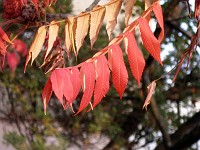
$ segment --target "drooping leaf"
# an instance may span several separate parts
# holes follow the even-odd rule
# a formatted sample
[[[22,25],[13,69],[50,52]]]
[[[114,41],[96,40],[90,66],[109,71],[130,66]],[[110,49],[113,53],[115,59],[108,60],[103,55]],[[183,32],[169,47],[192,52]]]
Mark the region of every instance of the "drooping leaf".
[[[71,103],[75,100],[80,90],[81,86],[80,72],[79,72],[78,68],[74,67],[70,70],[70,76],[73,87],[73,97],[71,101],[68,101]]]
[[[69,102],[71,102],[73,98],[73,85],[71,81],[71,74],[69,69],[66,68],[61,70],[63,70],[64,79],[63,83],[64,81],[64,89],[63,90],[65,99]]]
[[[6,55],[8,65],[12,72],[14,72],[16,68],[20,61],[20,57],[14,52],[10,53],[11,52],[7,52]]]
[[[144,0],[145,2],[145,11],[151,6],[154,0]],[[150,21],[151,17],[151,13],[152,12],[148,13],[145,17],[148,22]]]
[[[128,24],[130,17],[131,17],[133,8],[136,1],[137,0],[126,0],[125,3],[125,10],[124,8],[125,12],[125,25],[128,26]]]
[[[109,2],[111,3],[106,6],[106,19],[107,23],[106,24],[106,28],[109,39],[110,41],[111,37],[111,34],[113,31],[117,23],[117,17],[119,13],[122,3],[122,0],[112,0]]]
[[[82,89],[84,93],[83,92],[83,96],[80,103],[80,106],[77,113],[74,115],[76,115],[81,112],[81,111],[87,107],[90,102],[91,98],[93,94],[94,88],[95,78],[95,74],[94,67],[93,63],[84,63],[81,68],[80,73],[81,78],[82,82]]]
[[[154,81],[147,87],[148,89],[148,93],[143,106],[143,110],[145,108],[147,111],[147,107],[150,103],[151,98],[153,94],[156,87],[156,82]]]
[[[69,57],[71,49],[71,47],[72,47],[74,54],[77,56],[75,48],[75,42],[74,44],[75,34],[77,22],[77,19],[74,17],[68,17],[66,21],[65,30],[65,40],[66,50],[68,57]]]
[[[53,45],[56,40],[58,33],[59,29],[59,25],[60,24],[56,23],[56,21],[53,21],[50,23],[49,32],[48,46],[45,56],[45,60],[51,50],[53,46]]]
[[[45,41],[46,32],[46,28],[47,27],[43,26],[39,28],[36,35],[34,40],[31,45],[30,50],[27,56],[25,67],[25,69],[27,65],[31,58],[32,58],[31,65],[40,52],[42,48]]]
[[[105,56],[103,55],[98,57],[97,58],[94,63],[95,63],[96,77],[96,82],[94,90],[94,96],[93,109],[98,103],[99,105],[99,103],[107,93],[109,89],[109,83],[110,71],[108,67],[108,62]]]
[[[164,36],[164,26],[163,15],[161,5],[160,7],[159,3],[157,3],[153,6],[153,10],[159,24],[161,28],[161,30],[160,34],[158,38],[159,42],[161,42]]]
[[[141,18],[140,20],[139,18],[139,26],[141,34],[141,36],[143,43],[144,46],[147,50],[153,57],[156,60],[162,65],[162,62],[160,56],[160,43],[157,39],[152,32],[146,19],[145,18]]]
[[[120,46],[115,44],[115,45],[111,46],[113,47],[109,50],[110,55],[109,53],[109,58],[107,59],[110,59],[109,62],[111,64],[112,78],[113,84],[116,90],[120,96],[120,100],[121,99],[125,90],[128,80],[128,74],[123,58],[122,50],[121,50]]]
[[[91,11],[90,29],[90,38],[91,48],[92,48],[94,44],[97,39],[97,37],[99,33],[100,27],[103,21],[105,14],[105,9],[106,11],[105,7],[97,6]]]
[[[13,44],[10,40],[7,35],[1,27],[0,28],[0,37],[5,41],[11,44]]]
[[[52,86],[51,81],[49,78],[43,90],[42,91],[42,96],[44,107],[44,112],[46,116],[46,109],[50,100],[52,93]]]
[[[128,59],[132,73],[135,79],[137,80],[139,86],[140,84],[141,77],[145,66],[145,61],[143,56],[139,48],[138,47],[133,33],[129,32],[127,34],[126,32],[126,37],[128,40],[128,47],[127,49]]]
[[[58,68],[60,69],[55,69],[52,73],[50,77],[50,78],[52,85],[52,89],[54,92],[56,96],[60,102],[62,105],[63,103],[63,98],[64,92],[65,82],[63,81],[67,81],[65,79],[65,70],[63,69]]]
[[[77,22],[76,33],[75,37],[77,52],[77,56],[78,54],[78,53],[80,49],[80,48],[82,45],[86,35],[87,35],[89,26],[90,14],[91,13],[83,13],[82,15],[77,18]]]

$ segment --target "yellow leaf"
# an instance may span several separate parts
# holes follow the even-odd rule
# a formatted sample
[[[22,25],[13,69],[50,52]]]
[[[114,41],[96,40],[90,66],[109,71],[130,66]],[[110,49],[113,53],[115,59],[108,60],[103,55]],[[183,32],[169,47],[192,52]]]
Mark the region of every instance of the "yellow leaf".
[[[111,3],[107,5],[106,8],[106,19],[107,21],[106,28],[109,39],[110,41],[111,37],[111,34],[113,31],[117,23],[117,17],[119,13],[122,3],[122,0],[112,0],[109,2]]]
[[[39,28],[36,35],[34,40],[32,44],[31,45],[29,53],[27,57],[28,58],[26,63],[27,65],[30,60],[30,58],[32,58],[31,62],[31,66],[33,62],[38,55],[42,49],[43,45],[45,41],[46,33],[47,31],[45,26],[43,26]]]
[[[128,26],[128,24],[130,17],[131,17],[133,8],[136,1],[137,0],[126,0],[125,3],[125,25]]]
[[[105,9],[106,11],[105,7],[97,6],[91,11],[91,15],[90,28],[90,38],[91,48],[92,48],[94,44],[97,39],[98,34],[100,29],[100,27],[103,21],[105,14]]]
[[[58,34],[59,29],[59,25],[60,24],[56,23],[56,21],[53,21],[50,23],[49,32],[48,46],[45,56],[45,60],[51,50],[56,39]]]
[[[71,46],[72,48],[74,53],[77,57],[75,46],[74,40],[75,36],[76,27],[77,19],[74,17],[68,17],[67,20],[65,28],[65,42],[68,56],[69,58],[69,54],[71,50]]]
[[[82,45],[86,35],[87,35],[88,31],[89,25],[90,14],[88,13],[84,13],[82,14],[77,18],[77,22],[76,33],[75,38],[76,42],[77,54],[78,56],[78,53],[80,49],[80,48]]]

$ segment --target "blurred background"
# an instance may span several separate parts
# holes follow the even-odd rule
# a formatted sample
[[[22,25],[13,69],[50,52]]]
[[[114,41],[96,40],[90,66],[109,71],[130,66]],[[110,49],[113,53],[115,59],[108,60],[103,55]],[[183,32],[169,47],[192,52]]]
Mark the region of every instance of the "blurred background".
[[[23,72],[26,52],[32,41],[37,28],[31,28],[26,30],[17,38],[24,42],[25,46],[21,46],[25,54],[18,53],[16,46],[24,44],[18,44],[7,48],[10,53],[14,52],[18,59],[13,61],[17,64],[14,68],[8,60],[5,65],[5,70],[0,73],[0,149],[14,150],[12,149],[27,150],[31,149],[36,150],[66,150],[98,150],[107,149],[116,150],[120,149],[127,150],[178,149],[183,149],[200,150],[200,109],[200,51],[199,46],[194,52],[188,69],[186,69],[186,63],[184,63],[178,76],[175,83],[171,82],[174,76],[173,72],[157,82],[157,86],[151,104],[146,111],[142,109],[147,92],[147,87],[150,82],[158,78],[172,69],[177,63],[180,58],[182,53],[189,47],[192,36],[196,32],[197,21],[193,18],[194,0],[189,1],[192,17],[190,19],[188,15],[189,13],[186,1],[172,0],[161,0],[163,10],[165,25],[165,37],[161,46],[162,50],[162,59],[164,66],[161,66],[151,58],[142,45],[140,37],[137,38],[140,49],[141,49],[148,64],[146,68],[142,79],[141,86],[138,86],[131,73],[126,55],[124,57],[129,73],[129,81],[123,99],[121,100],[110,82],[111,87],[109,92],[100,104],[92,111],[88,113],[85,111],[74,117],[71,109],[64,110],[54,95],[51,99],[47,111],[47,115],[44,116],[41,92],[46,82],[47,78],[44,73],[44,69],[37,68],[43,63],[40,55],[32,67],[29,65],[25,74]],[[104,24],[101,28],[100,33],[93,49],[90,51],[90,41],[88,35],[76,61],[74,57],[65,61],[66,66],[75,65],[86,60],[103,48],[109,43]],[[58,0],[57,3],[46,11],[51,14],[62,13],[72,15],[77,15],[88,7],[94,1],[90,0],[85,1],[81,0]],[[137,0],[133,10],[132,19],[136,18],[141,15],[144,10],[144,1]],[[112,36],[115,36],[122,32],[124,27],[124,10],[122,9],[118,18],[118,24]],[[153,15],[150,24],[153,31],[157,31],[156,21]],[[13,38],[12,33],[21,25],[13,24],[8,31]],[[0,23],[6,21],[2,17],[3,12],[2,1],[0,1]],[[73,106],[77,110],[82,93],[81,92]],[[61,25],[60,39],[64,39],[64,25]],[[99,4],[104,4],[108,0],[101,0]]]

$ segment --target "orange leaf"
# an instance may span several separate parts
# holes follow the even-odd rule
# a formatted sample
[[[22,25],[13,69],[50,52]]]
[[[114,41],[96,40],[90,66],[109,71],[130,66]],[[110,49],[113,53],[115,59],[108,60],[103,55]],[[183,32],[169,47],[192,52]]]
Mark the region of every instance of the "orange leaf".
[[[117,23],[117,17],[119,13],[122,3],[122,0],[112,0],[109,2],[111,3],[107,5],[106,8],[106,19],[107,21],[106,28],[109,39],[110,41],[111,37],[111,34],[113,31]]]
[[[161,30],[160,34],[158,38],[159,42],[161,42],[164,36],[164,28],[163,15],[161,5],[160,7],[159,3],[157,3],[153,6],[153,10],[156,17],[161,28]]]
[[[13,44],[10,40],[7,35],[1,27],[0,28],[0,37],[5,41],[11,44]]]
[[[92,48],[94,44],[97,39],[98,34],[100,29],[100,27],[103,21],[105,14],[105,7],[97,6],[91,11],[91,15],[90,28],[90,38],[91,48]]]
[[[139,86],[140,84],[141,77],[145,66],[145,61],[143,56],[139,48],[138,47],[134,36],[133,33],[129,32],[125,34],[127,35],[126,36],[128,40],[128,47],[127,49],[128,59],[131,69],[132,73],[134,77],[137,81]]]
[[[6,52],[6,48],[4,42],[0,36],[0,57],[3,56],[5,56]]]
[[[25,69],[27,65],[31,58],[32,58],[31,65],[40,52],[42,48],[45,41],[46,34],[46,30],[47,31],[45,26],[43,26],[39,28],[36,35],[34,40],[31,45],[30,50],[28,54],[25,66]]]
[[[56,23],[56,21],[53,21],[50,23],[49,32],[48,46],[45,56],[45,60],[51,50],[56,39],[58,34],[59,29],[59,25],[60,24]]]
[[[50,98],[52,94],[52,85],[50,80],[49,78],[43,90],[42,91],[42,96],[44,107],[44,112],[46,116],[46,109],[50,100]]]
[[[143,106],[143,110],[145,108],[147,111],[147,107],[150,103],[150,100],[156,87],[156,82],[154,81],[147,87],[148,89],[148,93]]]
[[[88,31],[89,25],[90,14],[88,13],[83,14],[85,13],[81,14],[81,16],[77,18],[77,22],[76,33],[75,38],[76,42],[77,54],[78,56],[78,53],[80,49],[80,48],[82,45],[86,35],[87,35]]]
[[[120,96],[120,100],[121,99],[125,90],[128,80],[128,73],[126,69],[125,63],[124,63],[122,51],[119,45],[112,45],[111,49],[109,51],[109,58],[108,56],[109,61],[110,65],[111,63],[112,79],[113,83],[116,90]]]
[[[140,20],[139,18],[139,24],[141,35],[141,36],[144,46],[147,50],[153,57],[156,60],[162,65],[162,62],[160,56],[160,43],[157,39],[152,32],[146,19],[145,18],[141,18]]]
[[[125,3],[125,25],[128,26],[128,24],[130,17],[131,17],[133,8],[136,1],[137,0],[126,0]]]
[[[94,87],[95,81],[95,76],[94,67],[93,63],[84,63],[81,68],[80,73],[81,78],[82,82],[82,88],[84,93],[80,103],[80,106],[77,113],[74,115],[76,115],[81,112],[81,111],[87,107],[90,102],[91,98],[93,94]]]

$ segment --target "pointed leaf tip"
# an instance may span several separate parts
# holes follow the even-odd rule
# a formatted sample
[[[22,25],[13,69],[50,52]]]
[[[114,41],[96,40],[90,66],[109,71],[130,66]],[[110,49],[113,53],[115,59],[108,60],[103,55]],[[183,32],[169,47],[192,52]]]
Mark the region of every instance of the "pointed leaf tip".
[[[149,24],[145,18],[140,18],[139,21],[139,26],[141,34],[141,36],[143,43],[144,46],[147,50],[153,57],[156,60],[162,65],[163,65],[160,57],[160,43],[156,37],[154,35],[151,30],[149,26]]]
[[[125,34],[128,41],[129,42],[125,42],[125,47],[127,47],[127,51],[128,59],[132,73],[134,77],[137,81],[139,86],[140,86],[140,82],[141,78],[145,65],[145,61],[143,56],[140,50],[137,45],[134,35],[132,32],[128,32]]]
[[[109,58],[108,56],[110,67],[111,65],[112,77],[113,84],[116,90],[120,96],[120,99],[122,99],[123,94],[125,90],[126,86],[128,82],[128,74],[124,61],[122,51],[120,47],[121,46],[114,44],[109,51]]]

